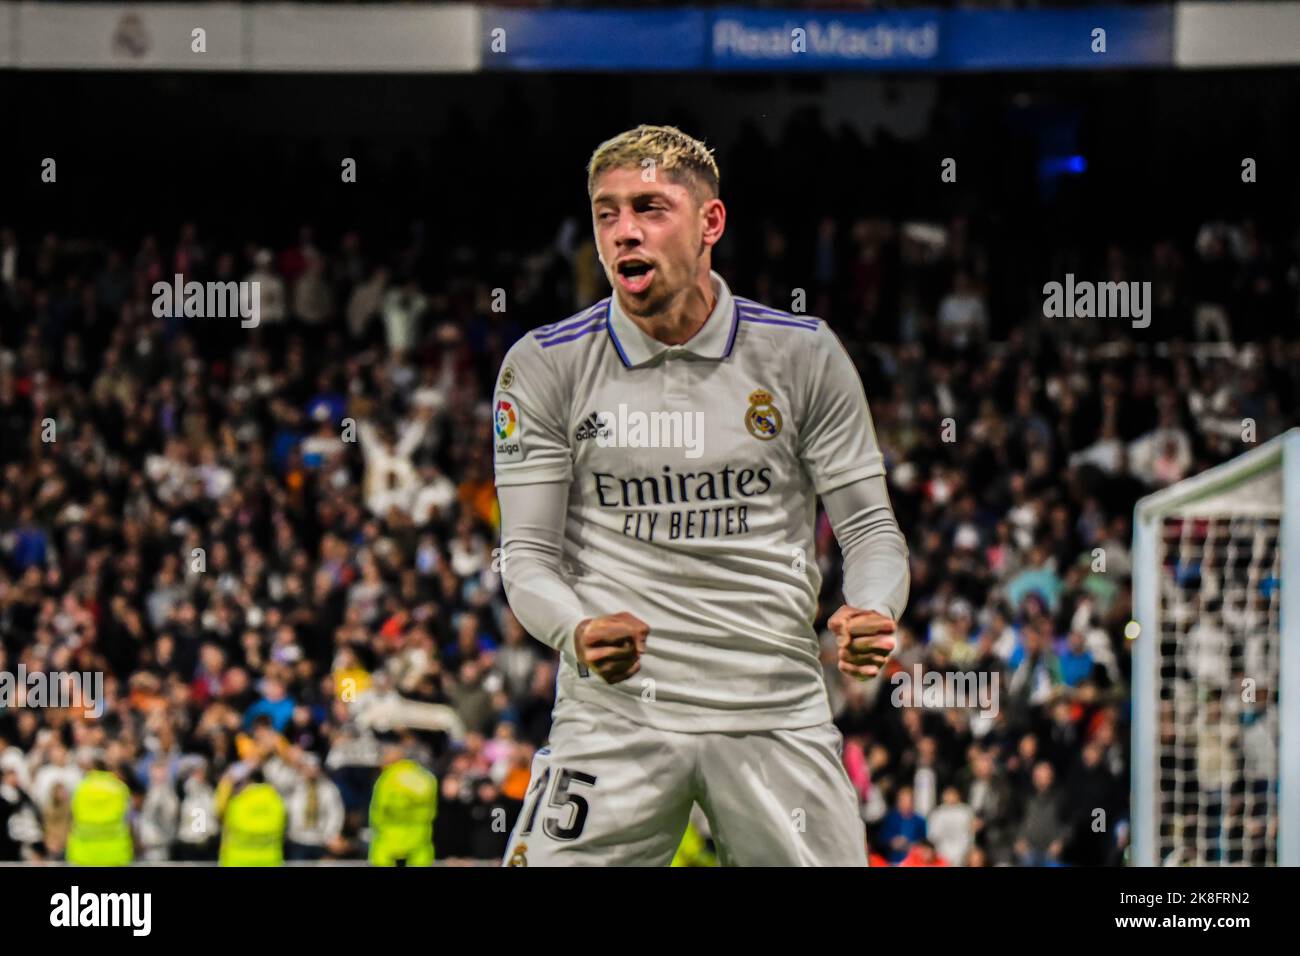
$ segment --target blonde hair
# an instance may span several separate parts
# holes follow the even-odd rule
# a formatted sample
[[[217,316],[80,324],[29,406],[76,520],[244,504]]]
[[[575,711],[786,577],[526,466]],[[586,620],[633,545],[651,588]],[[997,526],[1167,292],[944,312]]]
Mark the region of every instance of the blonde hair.
[[[595,150],[588,164],[588,195],[594,196],[596,183],[600,176],[610,169],[628,167],[644,168],[644,160],[651,160],[657,172],[662,170],[671,181],[686,187],[699,204],[719,195],[720,172],[712,151],[701,142],[675,127],[642,124],[603,142]]]

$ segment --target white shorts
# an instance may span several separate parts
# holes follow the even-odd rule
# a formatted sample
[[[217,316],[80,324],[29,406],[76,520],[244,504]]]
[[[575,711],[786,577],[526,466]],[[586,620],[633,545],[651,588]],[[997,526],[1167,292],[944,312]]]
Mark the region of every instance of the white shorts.
[[[562,701],[558,706],[548,746],[538,751],[533,763],[531,782],[503,860],[505,866],[668,865],[676,852],[695,802],[706,812],[722,865],[755,866],[866,866],[865,830],[854,789],[841,762],[842,736],[832,723],[792,730],[734,733],[688,733],[658,730],[584,702]]]

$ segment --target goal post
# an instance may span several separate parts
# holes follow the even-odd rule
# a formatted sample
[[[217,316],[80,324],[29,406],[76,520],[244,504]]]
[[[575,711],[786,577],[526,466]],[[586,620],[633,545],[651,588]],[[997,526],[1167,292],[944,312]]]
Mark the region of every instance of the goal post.
[[[1131,863],[1135,865],[1300,865],[1300,431],[1297,427],[1225,463],[1140,499],[1134,515],[1132,695]]]

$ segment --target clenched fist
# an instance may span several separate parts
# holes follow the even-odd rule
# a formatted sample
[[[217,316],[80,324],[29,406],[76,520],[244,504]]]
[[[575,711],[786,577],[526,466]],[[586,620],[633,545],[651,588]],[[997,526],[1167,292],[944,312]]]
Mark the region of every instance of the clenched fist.
[[[616,614],[588,619],[580,623],[574,632],[574,650],[578,661],[595,672],[609,684],[616,684],[629,678],[640,670],[640,657],[644,653],[649,629],[648,625],[628,612],[621,612]]]
[[[839,650],[838,666],[840,671],[858,680],[867,680],[877,675],[896,645],[896,622],[879,612],[859,609],[844,605],[828,619],[828,627],[836,639]]]

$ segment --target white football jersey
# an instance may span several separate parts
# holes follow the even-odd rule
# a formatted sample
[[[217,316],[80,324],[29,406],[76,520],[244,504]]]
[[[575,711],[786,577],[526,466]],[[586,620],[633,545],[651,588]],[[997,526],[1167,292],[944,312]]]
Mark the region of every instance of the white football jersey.
[[[628,611],[649,624],[649,635],[640,673],[614,686],[563,658],[558,695],[598,704],[660,729],[680,731],[745,731],[806,727],[831,719],[813,626],[821,580],[815,556],[816,494],[885,472],[860,378],[833,331],[816,318],[779,311],[734,295],[715,271],[716,306],[701,330],[686,344],[669,347],[641,331],[611,296],[569,319],[532,331],[513,346],[502,367],[494,396],[495,468],[497,486],[569,481],[564,558],[567,579],[590,617]]]

